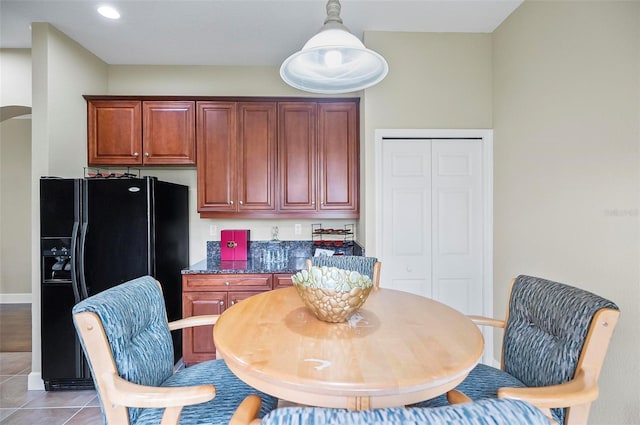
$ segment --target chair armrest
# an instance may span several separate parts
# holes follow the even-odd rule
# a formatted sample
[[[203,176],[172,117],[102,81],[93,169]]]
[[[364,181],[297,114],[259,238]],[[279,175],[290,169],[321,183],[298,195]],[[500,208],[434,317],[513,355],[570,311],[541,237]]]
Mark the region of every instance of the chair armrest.
[[[219,317],[219,315],[199,315],[185,318],[174,321],[168,323],[169,328],[171,331],[188,327],[191,327],[207,325],[214,325]]]
[[[473,321],[476,325],[489,326],[499,328],[505,328],[506,324],[504,320],[489,318],[478,316],[468,315],[470,316],[466,316]]]
[[[215,397],[216,392],[214,385],[202,385],[182,387],[152,387],[135,384],[125,380],[119,376],[111,373],[107,373],[103,375],[109,396],[112,401],[122,406],[144,408],[156,408],[179,407],[189,405],[197,404],[211,400]]]
[[[525,400],[535,405],[540,408],[557,408],[573,406],[591,402],[598,398],[599,390],[592,373],[582,370],[577,373],[575,378],[563,384],[541,387],[517,388],[506,387],[498,389],[498,398],[508,398]]]
[[[249,425],[254,423],[254,419],[258,425],[261,421],[257,416],[261,406],[261,400],[259,396],[253,394],[248,396],[243,400],[230,420],[229,425]]]
[[[454,389],[455,390],[451,390],[446,393],[447,400],[451,405],[472,402],[472,399],[462,392]]]

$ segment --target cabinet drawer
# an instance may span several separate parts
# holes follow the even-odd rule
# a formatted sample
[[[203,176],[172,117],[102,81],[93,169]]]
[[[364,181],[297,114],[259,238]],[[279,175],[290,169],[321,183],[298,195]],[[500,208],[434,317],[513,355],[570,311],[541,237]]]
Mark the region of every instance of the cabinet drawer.
[[[243,300],[250,297],[251,296],[262,293],[263,292],[242,292],[238,291],[236,292],[230,292],[228,295],[228,307],[230,307]]]
[[[272,274],[246,274],[218,275],[205,274],[201,275],[183,275],[183,292],[210,290],[221,291],[219,290],[236,291],[262,291],[272,289]]]
[[[292,286],[293,284],[291,277],[293,275],[289,274],[274,274],[273,276],[274,280],[273,285],[273,289],[278,289]]]

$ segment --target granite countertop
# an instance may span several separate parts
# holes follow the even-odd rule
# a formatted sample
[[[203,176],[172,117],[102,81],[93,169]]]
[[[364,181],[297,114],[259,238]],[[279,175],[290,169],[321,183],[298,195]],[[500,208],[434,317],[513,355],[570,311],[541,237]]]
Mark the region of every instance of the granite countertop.
[[[288,261],[265,263],[260,260],[254,259],[250,259],[246,261],[225,261],[218,258],[202,260],[186,269],[182,270],[182,274],[262,274],[271,273],[294,274],[306,267],[306,259],[309,257],[289,257]]]

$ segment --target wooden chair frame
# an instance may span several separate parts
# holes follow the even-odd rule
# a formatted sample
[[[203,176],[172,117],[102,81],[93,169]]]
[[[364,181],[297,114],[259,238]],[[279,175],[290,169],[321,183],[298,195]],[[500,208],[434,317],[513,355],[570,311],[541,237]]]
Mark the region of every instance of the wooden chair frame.
[[[76,323],[92,366],[92,371],[95,375],[96,388],[100,396],[104,414],[108,424],[121,425],[130,425],[127,407],[144,408],[166,408],[162,417],[161,425],[178,425],[181,412],[184,406],[202,403],[213,399],[217,393],[214,385],[203,385],[179,387],[154,387],[139,385],[125,380],[119,376],[111,348],[99,316],[91,312],[76,313],[73,318]],[[252,419],[257,417],[261,404],[260,396],[250,395],[243,400],[231,420],[230,425],[246,424]],[[211,325],[216,323],[219,315],[203,315],[186,318],[169,323],[169,330],[175,330],[194,326]]]
[[[587,423],[591,403],[597,399],[599,393],[598,380],[611,338],[620,313],[618,310],[604,308],[595,313],[590,326],[578,362],[573,379],[565,383],[551,386],[519,388],[503,387],[498,390],[498,398],[512,398],[528,401],[544,411],[550,416],[550,408],[566,408],[565,425],[583,425]],[[505,320],[494,319],[477,316],[469,316],[477,325],[488,326],[505,329],[509,316],[511,293],[515,279],[512,279],[507,304]],[[504,370],[504,355],[501,357],[501,369]]]

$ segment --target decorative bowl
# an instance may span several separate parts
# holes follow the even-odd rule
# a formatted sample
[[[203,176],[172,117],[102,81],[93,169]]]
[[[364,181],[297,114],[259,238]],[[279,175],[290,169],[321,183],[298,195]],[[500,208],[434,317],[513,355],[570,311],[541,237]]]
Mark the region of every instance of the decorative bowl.
[[[320,267],[312,266],[309,271],[303,270],[292,276],[293,284],[304,303],[320,321],[335,323],[344,322],[364,304],[373,287],[372,282],[370,278],[355,271],[345,270],[334,267]]]

